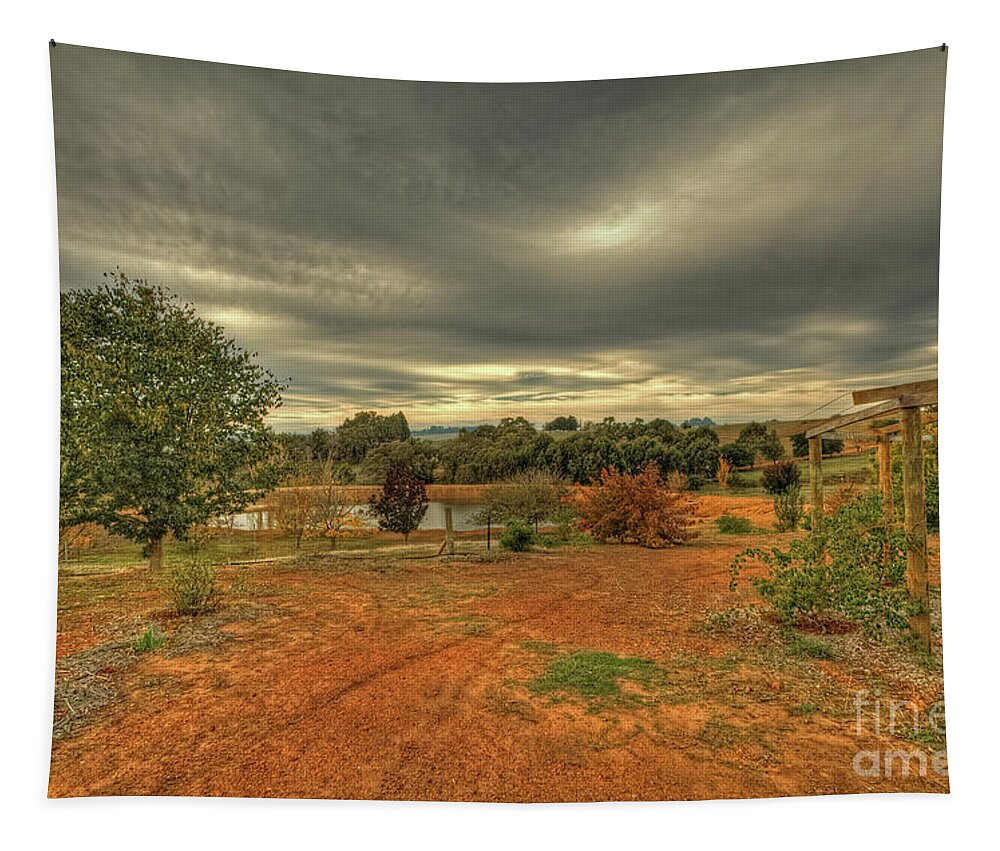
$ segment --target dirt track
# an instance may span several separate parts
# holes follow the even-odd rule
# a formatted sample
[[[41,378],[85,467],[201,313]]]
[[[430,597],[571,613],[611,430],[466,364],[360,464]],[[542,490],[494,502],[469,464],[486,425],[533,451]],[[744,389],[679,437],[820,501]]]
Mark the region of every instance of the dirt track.
[[[734,631],[707,629],[707,616],[753,600],[752,591],[728,592],[728,559],[745,544],[708,535],[692,546],[662,551],[612,546],[500,560],[423,561],[318,559],[290,568],[253,570],[234,585],[227,602],[246,614],[221,627],[230,640],[193,652],[146,654],[125,670],[115,685],[120,695],[81,730],[54,743],[50,794],[54,796],[139,794],[534,801],[740,797],[872,791],[947,791],[947,779],[939,776],[882,779],[860,778],[851,768],[857,750],[913,747],[895,740],[855,734],[854,693],[874,686],[925,707],[940,696],[940,673],[896,662],[898,654],[859,647],[857,636],[846,636],[837,661],[793,658],[772,624],[754,617]],[[538,695],[528,687],[555,660],[576,649],[652,659],[666,671],[666,684],[649,691],[624,691],[629,700],[604,705],[570,694]],[[169,634],[178,626],[162,613],[162,599],[136,579],[102,580],[101,594],[113,589],[117,606],[61,591],[61,653],[98,642],[112,630],[158,618]]]

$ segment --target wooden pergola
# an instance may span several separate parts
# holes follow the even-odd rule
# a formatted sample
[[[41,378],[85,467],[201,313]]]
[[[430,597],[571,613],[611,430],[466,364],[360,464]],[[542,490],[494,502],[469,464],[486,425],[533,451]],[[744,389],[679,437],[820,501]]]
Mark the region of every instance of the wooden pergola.
[[[937,404],[938,381],[930,380],[856,391],[851,395],[854,405],[876,404],[840,416],[807,431],[810,469],[810,504],[814,525],[823,515],[822,436],[861,422],[898,416],[898,422],[871,430],[878,436],[879,485],[883,500],[883,511],[887,523],[894,520],[891,466],[890,442],[894,434],[901,434],[903,449],[903,505],[907,550],[906,582],[909,595],[919,606],[919,612],[910,618],[910,628],[929,652],[930,646],[930,629],[927,554],[927,534],[922,423],[937,420],[937,413],[922,414],[921,408]]]

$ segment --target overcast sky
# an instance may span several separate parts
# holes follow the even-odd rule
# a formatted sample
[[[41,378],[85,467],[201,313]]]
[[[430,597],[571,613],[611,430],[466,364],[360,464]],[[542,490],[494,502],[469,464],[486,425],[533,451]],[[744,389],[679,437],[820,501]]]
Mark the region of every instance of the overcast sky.
[[[59,45],[52,51],[62,287],[92,286],[113,268],[166,285],[224,327],[290,386],[272,423],[284,431],[334,425],[359,409],[404,410],[413,425],[465,424],[521,414],[538,423],[563,412],[585,419],[711,416],[719,421],[798,417],[848,389],[936,376],[941,138],[946,53],[933,49],[860,60],[739,72],[626,80],[522,84],[470,84],[387,81],[253,69]],[[837,413],[850,403],[842,399],[820,413]]]

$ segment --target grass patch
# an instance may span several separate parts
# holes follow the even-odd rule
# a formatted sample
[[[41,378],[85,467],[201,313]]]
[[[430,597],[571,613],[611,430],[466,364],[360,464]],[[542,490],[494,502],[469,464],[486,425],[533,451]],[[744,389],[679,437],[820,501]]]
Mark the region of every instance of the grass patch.
[[[837,655],[833,647],[825,641],[806,635],[796,635],[791,640],[788,646],[789,654],[798,658],[805,658],[827,660],[835,659]]]
[[[488,634],[490,630],[490,624],[484,619],[471,618],[465,622],[462,629],[463,634],[475,636]]]
[[[652,660],[634,657],[619,657],[611,653],[595,651],[580,651],[553,661],[545,673],[529,683],[530,690],[537,694],[550,694],[560,692],[576,695],[592,701],[613,702],[625,702],[636,697],[622,692],[621,681],[637,685],[647,690],[665,683],[666,679],[663,670]]]
[[[936,729],[930,724],[919,725],[919,730],[914,731],[911,729],[906,731],[902,737],[909,741],[923,746],[929,750],[936,751],[945,749],[947,744],[945,731]]]
[[[536,712],[533,706],[527,701],[512,697],[500,691],[496,691],[489,694],[486,699],[486,705],[493,712],[500,715],[509,716],[522,720],[533,722],[537,721]]]
[[[743,655],[737,652],[732,652],[720,657],[711,657],[706,660],[707,664],[716,670],[722,673],[734,673],[744,660]]]
[[[775,627],[766,620],[761,606],[739,606],[719,611],[706,612],[703,618],[695,627],[698,632],[715,639],[726,637],[736,640],[746,645],[762,646],[777,643],[777,637]]]
[[[166,642],[166,636],[151,627],[146,629],[142,636],[133,643],[133,648],[136,653],[141,653],[154,652],[160,649]]]
[[[806,718],[810,718],[820,710],[819,706],[815,704],[807,702],[803,702],[792,709],[793,713],[798,716]]]
[[[737,727],[717,718],[710,718],[697,735],[698,740],[712,749],[720,749],[734,745],[741,740],[742,735]]]
[[[464,635],[477,636],[486,635],[490,633],[492,626],[490,619],[480,615],[467,613],[448,616],[439,622],[450,625],[445,629],[450,632],[457,631]]]
[[[716,525],[719,531],[724,534],[749,534],[753,529],[751,521],[747,518],[727,513],[721,515],[716,521]]]

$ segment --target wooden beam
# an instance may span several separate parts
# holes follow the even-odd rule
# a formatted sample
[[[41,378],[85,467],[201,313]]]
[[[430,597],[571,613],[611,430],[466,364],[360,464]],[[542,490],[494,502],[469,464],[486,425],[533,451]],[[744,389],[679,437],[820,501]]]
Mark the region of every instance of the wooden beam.
[[[900,422],[881,427],[873,428],[870,430],[877,435],[890,435],[902,432],[904,425]],[[939,415],[935,412],[928,412],[921,417],[924,424],[931,422],[936,422]]]
[[[916,395],[938,391],[938,379],[921,381],[856,391],[852,392],[852,400],[855,405],[865,404],[898,398],[905,395]]]
[[[938,404],[938,392],[935,390],[924,393],[914,394],[905,394],[899,397],[898,401],[901,409],[917,409]]]
[[[810,505],[813,528],[815,529],[823,515],[824,501],[822,473],[822,438],[815,437],[808,440],[810,471]]]
[[[893,424],[881,427],[873,428],[871,429],[872,433],[879,436],[888,436],[902,432],[902,424],[898,422]]]
[[[937,404],[937,392],[930,392],[925,394],[911,395],[905,395],[899,398],[888,400],[861,410],[848,413],[813,428],[805,432],[806,438],[817,437],[847,426],[910,408],[917,408],[929,405]]]
[[[903,436],[903,478],[904,520],[907,548],[906,580],[908,593],[917,610],[909,619],[911,629],[920,642],[922,648],[930,653],[930,631],[927,550],[927,535],[925,489],[923,463],[921,414],[919,408],[909,408],[902,411],[901,418],[904,425]]]

